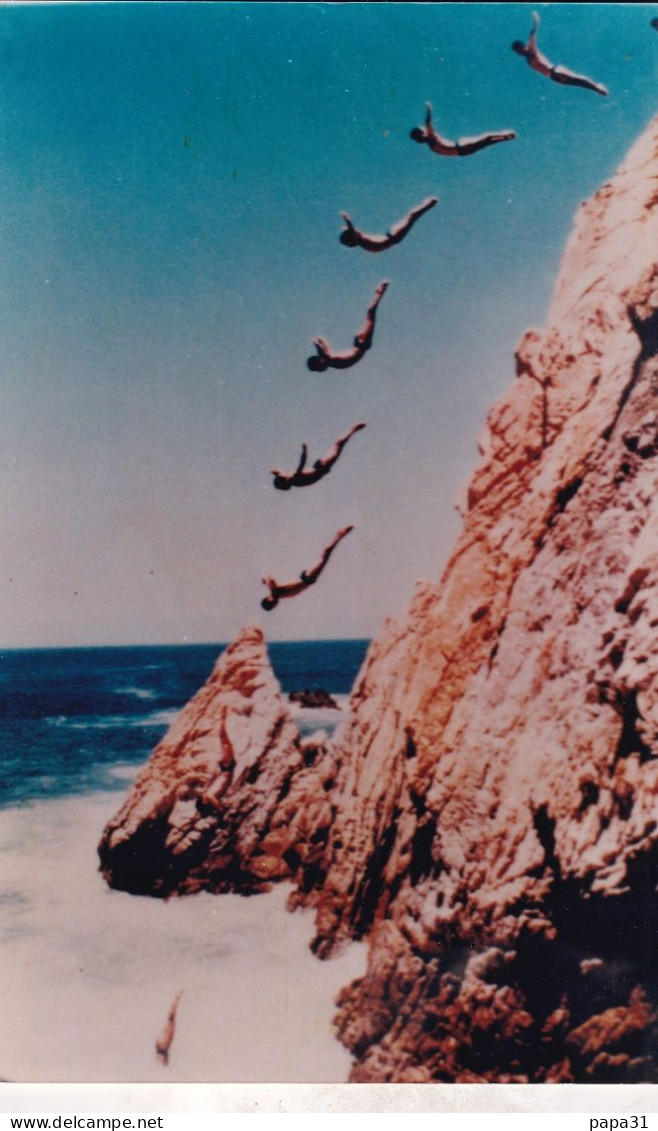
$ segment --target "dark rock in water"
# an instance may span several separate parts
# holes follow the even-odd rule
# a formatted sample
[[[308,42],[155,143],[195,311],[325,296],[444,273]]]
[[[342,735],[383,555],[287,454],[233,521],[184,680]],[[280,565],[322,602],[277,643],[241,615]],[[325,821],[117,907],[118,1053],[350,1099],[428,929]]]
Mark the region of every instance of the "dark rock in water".
[[[339,709],[338,705],[331,695],[327,691],[322,688],[316,689],[306,689],[294,691],[289,694],[289,701],[294,702],[305,708]]]

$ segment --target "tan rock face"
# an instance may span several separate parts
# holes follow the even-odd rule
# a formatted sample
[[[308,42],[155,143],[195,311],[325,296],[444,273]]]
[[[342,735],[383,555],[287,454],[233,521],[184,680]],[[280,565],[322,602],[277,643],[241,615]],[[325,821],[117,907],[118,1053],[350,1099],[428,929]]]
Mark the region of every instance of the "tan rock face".
[[[419,586],[408,616],[372,645],[352,695],[350,718],[329,749],[305,750],[278,694],[259,633],[248,629],[221,658],[214,674],[159,747],[100,846],[109,881],[136,891],[255,890],[286,875],[298,879],[297,900],[317,907],[316,951],[326,957],[350,937],[370,936],[369,971],[341,994],[337,1027],[355,1058],[354,1081],[658,1081],[657,988],[652,968],[658,915],[658,119],[635,145],[621,171],[579,210],[544,331],[527,331],[516,354],[516,382],[491,411],[480,443],[481,459],[469,485],[463,531],[440,584]]]
[[[489,414],[461,537],[439,585],[421,589],[404,624],[390,625],[371,651],[354,693],[352,719],[339,744],[335,819],[327,848],[326,882],[317,894],[319,953],[329,953],[344,937],[366,933],[384,919],[390,929],[373,931],[370,969],[364,981],[343,994],[340,1018],[343,1038],[359,1058],[354,1079],[655,1079],[655,1031],[652,1011],[631,1001],[637,983],[647,985],[646,948],[657,926],[658,831],[658,123],[654,121],[613,180],[580,209],[545,330],[526,333],[516,356],[517,381]],[[589,1029],[610,1031],[614,1011],[639,1020],[625,1046],[594,1051]],[[473,972],[473,950],[500,955],[499,967]],[[579,964],[600,957],[602,974]]]
[[[166,896],[199,890],[248,892],[267,889],[271,882],[299,873],[302,888],[315,880],[314,862],[333,813],[323,781],[331,766],[323,747],[312,740],[303,741],[287,710],[269,662],[262,633],[256,628],[247,628],[221,656],[209,680],[182,711],[137,778],[126,803],[105,829],[99,848],[102,872],[110,885],[136,893]],[[309,803],[300,805],[300,790]]]

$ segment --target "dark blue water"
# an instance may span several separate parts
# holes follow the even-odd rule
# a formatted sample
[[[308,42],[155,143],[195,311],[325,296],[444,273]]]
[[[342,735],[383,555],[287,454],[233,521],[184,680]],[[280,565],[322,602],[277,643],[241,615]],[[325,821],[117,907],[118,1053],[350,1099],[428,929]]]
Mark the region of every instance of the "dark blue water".
[[[145,760],[166,730],[173,716],[207,679],[224,645],[188,645],[9,651],[0,652],[0,808],[36,799],[103,789],[126,789],[126,781],[116,774]],[[367,640],[270,643],[270,658],[284,693],[307,687],[322,687],[334,694],[348,694],[364,658]]]

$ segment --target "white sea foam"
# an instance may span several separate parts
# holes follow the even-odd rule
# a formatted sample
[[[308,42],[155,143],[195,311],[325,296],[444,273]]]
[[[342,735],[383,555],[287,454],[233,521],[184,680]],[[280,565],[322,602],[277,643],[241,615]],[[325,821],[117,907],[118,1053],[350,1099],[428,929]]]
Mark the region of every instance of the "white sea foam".
[[[157,698],[157,691],[152,689],[148,689],[132,686],[127,687],[123,686],[118,686],[115,690],[115,692],[120,694],[131,695],[141,700],[152,700]]]
[[[179,712],[175,707],[151,712],[145,715],[101,715],[79,719],[74,716],[51,716],[44,719],[49,725],[82,731],[89,730],[134,727],[168,727],[176,717]]]
[[[333,1000],[338,988],[364,972],[364,947],[355,945],[333,962],[321,963],[307,950],[313,927],[311,912],[289,914],[284,907],[287,892],[282,885],[266,895],[252,897],[199,895],[167,902],[108,890],[97,871],[96,845],[106,819],[117,809],[117,795],[97,794],[46,802],[0,812],[0,847],[6,880],[0,895],[0,997],[3,1002],[3,1024],[0,1036],[0,1076],[13,1081],[339,1082],[347,1078],[350,1057],[332,1035]],[[154,1046],[175,995],[184,988],[168,1068],[156,1059]]]
[[[108,777],[121,780],[133,780],[143,765],[127,764],[118,763],[111,766],[107,769],[107,773]]]
[[[143,727],[164,726],[169,727],[176,718],[179,713],[179,709],[175,708],[170,708],[152,712],[147,715],[139,717],[135,716],[130,718],[130,725],[134,727]]]

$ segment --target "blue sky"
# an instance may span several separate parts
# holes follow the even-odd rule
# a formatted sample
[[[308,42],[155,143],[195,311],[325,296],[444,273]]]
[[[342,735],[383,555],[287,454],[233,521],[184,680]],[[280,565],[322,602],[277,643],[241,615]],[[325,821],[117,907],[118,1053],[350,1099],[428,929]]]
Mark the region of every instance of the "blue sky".
[[[192,3],[16,4],[0,7],[0,137],[2,173],[0,324],[3,382],[0,451],[3,464],[0,641],[6,646],[229,640],[244,623],[262,623],[271,639],[369,636],[408,605],[416,579],[438,579],[460,527],[453,501],[477,461],[476,437],[491,404],[514,379],[513,348],[527,327],[542,325],[576,206],[611,175],[658,107],[658,36],[649,24],[657,6],[622,4],[541,4],[540,46],[550,58],[607,84],[610,98],[552,83],[533,73],[509,46],[529,32],[533,5]],[[376,282],[390,278],[371,352],[352,370],[311,375],[304,365],[316,333],[344,349],[359,327]],[[271,487],[270,467],[294,468],[302,441],[315,459],[355,420],[367,421],[327,480],[283,495]],[[398,248],[377,257],[339,244],[342,209],[368,231],[383,231],[430,193],[441,200]],[[437,128],[449,138],[513,127],[518,139],[458,161],[437,157],[408,138],[432,100]],[[266,615],[260,608],[265,572],[289,581],[315,562],[322,546],[348,521],[356,524],[315,588]]]

